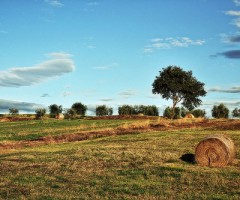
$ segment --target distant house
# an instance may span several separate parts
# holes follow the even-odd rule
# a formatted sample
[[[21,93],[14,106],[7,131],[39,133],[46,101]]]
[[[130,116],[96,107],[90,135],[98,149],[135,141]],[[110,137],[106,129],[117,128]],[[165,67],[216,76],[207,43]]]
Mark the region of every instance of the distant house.
[[[64,119],[64,115],[61,113],[60,113],[56,115],[56,119],[63,120]]]

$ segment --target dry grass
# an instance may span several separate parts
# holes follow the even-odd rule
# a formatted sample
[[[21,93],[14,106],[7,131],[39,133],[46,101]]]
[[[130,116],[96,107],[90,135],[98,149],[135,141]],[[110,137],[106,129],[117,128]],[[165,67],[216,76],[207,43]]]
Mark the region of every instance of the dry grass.
[[[63,143],[17,149],[12,149],[1,153],[0,160],[0,199],[227,199],[238,199],[239,195],[240,176],[239,149],[238,147],[238,156],[234,163],[224,168],[216,168],[202,167],[192,163],[185,162],[179,159],[183,154],[190,153],[194,153],[194,149],[198,142],[207,135],[219,132],[218,130],[198,130],[183,129],[179,130],[141,132],[135,134],[121,135],[91,139],[79,142]],[[237,130],[226,132],[236,142],[236,146],[240,146],[240,132]]]

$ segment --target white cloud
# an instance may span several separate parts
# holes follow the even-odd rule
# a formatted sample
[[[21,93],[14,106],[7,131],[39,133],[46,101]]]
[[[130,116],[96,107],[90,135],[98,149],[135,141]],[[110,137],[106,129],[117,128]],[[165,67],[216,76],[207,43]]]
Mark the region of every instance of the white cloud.
[[[45,2],[54,7],[62,7],[65,5],[62,3],[58,0],[45,0]]]
[[[95,49],[97,47],[94,45],[87,45],[86,48],[89,49]]]
[[[47,93],[45,93],[41,95],[41,97],[46,98],[46,97],[50,97],[51,96]]]
[[[240,6],[240,0],[233,0],[233,2],[234,2],[236,6]]]
[[[119,64],[117,63],[112,63],[108,65],[98,66],[93,67],[93,69],[98,70],[106,70],[119,66]]]
[[[96,1],[92,1],[94,2],[89,2],[88,1],[87,6],[98,6],[100,3]]]
[[[225,14],[231,16],[240,16],[240,11],[236,11],[230,10],[231,11],[226,11]]]
[[[166,38],[154,38],[150,40],[151,44],[145,46],[144,51],[146,53],[151,53],[157,51],[155,50],[164,49],[170,49],[176,47],[183,47],[196,46],[200,46],[204,44],[206,42],[203,40],[193,40],[187,37],[178,37],[176,38],[168,37]]]
[[[240,93],[240,86],[235,86],[233,87],[232,87],[228,89],[220,88],[221,87],[212,88],[207,91],[212,92],[227,93]]]
[[[232,24],[236,26],[238,28],[240,28],[240,17],[238,18],[233,20]]]
[[[64,91],[63,93],[63,97],[71,96],[72,94],[72,93],[68,91]]]
[[[96,7],[100,5],[101,4],[97,1],[90,1],[85,4],[86,5],[84,9],[84,11],[89,12],[94,12]]]
[[[134,90],[125,90],[127,91],[120,92],[119,95],[125,98],[127,98],[131,96],[134,96],[138,93]]]
[[[223,104],[227,106],[234,107],[239,107],[240,105],[240,101],[238,100],[216,100],[212,101],[203,101],[202,104],[204,106],[208,106],[213,107],[214,105],[218,105],[222,103]]]
[[[115,100],[112,98],[102,98],[104,99],[100,99],[100,101],[109,102]]]
[[[21,114],[21,111],[26,112],[34,113],[36,109],[40,108],[44,108],[46,107],[40,104],[31,103],[27,102],[21,102],[9,100],[0,99],[0,112],[3,113],[7,113],[9,110],[9,108],[15,108],[19,110]]]
[[[0,86],[5,87],[17,87],[34,85],[34,84],[43,82],[51,78],[60,76],[66,73],[68,73],[72,72],[75,68],[73,60],[70,58],[70,54],[60,52],[60,53],[56,52],[58,53],[51,53],[47,55],[51,58],[41,63],[34,66],[28,67],[21,67],[11,68],[5,71],[0,71]]]

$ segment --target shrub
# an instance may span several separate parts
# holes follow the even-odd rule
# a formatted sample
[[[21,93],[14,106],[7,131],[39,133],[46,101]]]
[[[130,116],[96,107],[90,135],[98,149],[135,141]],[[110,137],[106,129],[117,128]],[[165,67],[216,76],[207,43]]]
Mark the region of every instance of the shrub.
[[[118,114],[121,115],[134,115],[141,114],[151,116],[158,116],[159,114],[158,108],[154,105],[147,105],[149,106],[141,105],[137,105],[133,106],[129,105],[123,105],[118,108]]]
[[[191,112],[194,116],[194,117],[198,118],[201,117],[205,117],[206,115],[206,114],[205,110],[197,109],[196,109]]]
[[[172,117],[173,109],[169,107],[168,107],[164,110],[163,117],[170,119],[172,119]],[[175,112],[173,118],[173,119],[177,119],[181,118],[181,109],[178,107],[175,108]]]
[[[44,108],[39,108],[35,110],[36,115],[35,116],[36,119],[42,119],[43,117],[46,113],[46,109]]]
[[[123,105],[119,107],[118,108],[118,114],[121,115],[130,115],[137,114],[135,111],[134,107],[129,105]]]
[[[215,104],[212,110],[212,116],[215,118],[228,118],[229,116],[229,109],[223,104],[219,104],[217,107]]]
[[[232,111],[232,116],[235,117],[240,117],[240,109],[236,108]]]
[[[61,111],[63,110],[61,105],[58,106],[57,104],[52,104],[49,106],[50,116],[50,117],[55,118],[56,116],[57,115],[63,112]]]
[[[85,116],[87,110],[87,106],[85,105],[80,102],[77,102],[73,104],[71,108],[74,110],[75,110],[76,114],[80,115]]]
[[[71,109],[65,109],[64,114],[64,118],[67,119],[72,119],[76,118],[76,111],[74,109],[70,108]]]
[[[113,113],[113,109],[110,107],[105,106],[107,105],[100,105],[96,107],[96,116],[107,116],[105,115],[111,116]]]
[[[19,114],[19,110],[16,108],[9,108],[9,114],[14,115],[15,115]]]
[[[158,108],[154,105],[147,105],[149,106],[141,105],[137,105],[135,106],[134,107],[134,113],[137,114],[141,114],[151,116],[158,116],[159,114]]]

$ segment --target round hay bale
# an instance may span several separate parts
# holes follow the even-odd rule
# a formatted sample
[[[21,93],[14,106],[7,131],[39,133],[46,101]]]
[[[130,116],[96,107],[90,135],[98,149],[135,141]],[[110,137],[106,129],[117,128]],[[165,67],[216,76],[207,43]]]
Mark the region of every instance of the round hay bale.
[[[191,119],[195,118],[193,114],[189,113],[187,113],[184,118]]]
[[[64,115],[61,113],[60,113],[56,115],[56,119],[61,120],[65,119],[64,118]]]
[[[225,166],[230,163],[235,158],[236,154],[236,150],[233,141],[229,138],[223,135],[209,135],[201,141],[200,141],[195,150],[195,159],[198,164],[202,166],[221,167]]]

